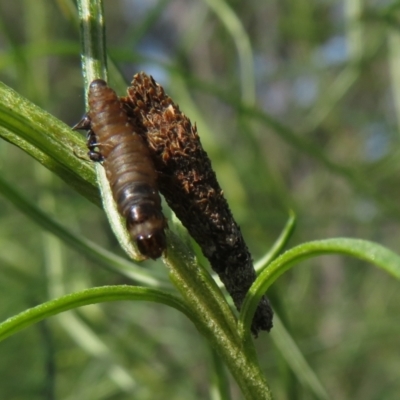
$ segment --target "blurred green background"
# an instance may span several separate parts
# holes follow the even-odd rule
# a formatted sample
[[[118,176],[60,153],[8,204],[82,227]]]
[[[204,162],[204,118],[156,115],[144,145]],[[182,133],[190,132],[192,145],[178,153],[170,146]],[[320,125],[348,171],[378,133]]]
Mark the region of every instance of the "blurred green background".
[[[154,77],[197,125],[203,143],[255,260],[259,259],[274,242],[286,222],[290,208],[297,212],[298,225],[290,246],[311,240],[342,236],[372,240],[399,252],[400,192],[399,134],[400,118],[400,2],[348,0],[229,0],[104,0],[109,55],[125,79],[110,71],[110,82],[122,96],[134,73],[142,70]],[[211,352],[193,326],[182,315],[161,305],[119,303],[88,307],[38,324],[0,343],[0,399],[208,399]],[[306,262],[286,274],[273,287],[269,296],[285,324],[332,399],[397,400],[400,392],[400,292],[398,283],[383,272],[353,259],[329,256]],[[22,95],[72,127],[84,113],[83,82],[80,65],[80,40],[72,0],[0,0],[0,79]],[[102,269],[45,233],[0,196],[0,320],[63,293],[98,285],[132,283],[125,278]],[[14,146],[0,140],[0,175],[64,226],[121,255],[103,212]],[[267,334],[261,334],[256,344],[261,362],[276,399],[313,399],[313,395],[299,383]],[[144,262],[143,267],[165,269],[161,262]],[[233,399],[242,397],[232,382]]]

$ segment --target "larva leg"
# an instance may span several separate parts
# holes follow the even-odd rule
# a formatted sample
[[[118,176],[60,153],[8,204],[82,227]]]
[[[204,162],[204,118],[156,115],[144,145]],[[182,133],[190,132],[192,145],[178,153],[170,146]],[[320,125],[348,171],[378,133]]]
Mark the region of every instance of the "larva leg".
[[[99,145],[97,142],[97,138],[95,134],[92,130],[89,130],[87,134],[87,146],[89,150],[88,155],[91,160],[96,162],[100,162],[104,160],[103,156],[101,154],[98,150],[95,149],[99,147]]]
[[[103,161],[103,157],[100,152],[95,149],[99,147],[98,146],[97,139],[95,133],[91,129],[91,121],[87,112],[80,121],[76,125],[71,128],[74,130],[87,130],[87,146],[89,150],[88,155],[92,161],[99,162]]]
[[[91,126],[91,122],[89,117],[87,113],[86,113],[78,123],[71,128],[74,130],[90,130]]]

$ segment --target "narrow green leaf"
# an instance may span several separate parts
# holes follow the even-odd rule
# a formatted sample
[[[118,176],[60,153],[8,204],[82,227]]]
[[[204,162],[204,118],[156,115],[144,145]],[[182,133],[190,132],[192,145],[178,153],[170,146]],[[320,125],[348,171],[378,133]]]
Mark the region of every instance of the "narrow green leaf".
[[[75,250],[97,262],[102,266],[122,274],[138,282],[154,287],[171,288],[170,283],[166,280],[162,274],[146,269],[140,267],[136,264],[111,253],[92,242],[70,231],[55,221],[37,207],[29,200],[23,196],[4,180],[0,174],[0,193],[9,200],[22,212],[44,229],[52,233],[65,243]]]
[[[292,235],[294,231],[296,223],[296,216],[294,212],[290,209],[289,218],[283,230],[280,235],[277,239],[272,247],[261,259],[256,262],[254,266],[257,273],[259,274],[263,269],[267,267],[270,262],[278,256],[284,248],[288,242]]]
[[[0,324],[0,342],[11,335],[40,321],[51,316],[73,309],[87,305],[115,301],[146,301],[160,303],[174,308],[186,315],[193,323],[197,323],[192,314],[188,309],[182,300],[171,294],[155,289],[123,285],[119,286],[106,286],[93,288],[70,294],[29,309],[19,314],[8,319]]]
[[[329,398],[328,394],[320,381],[308,363],[290,334],[284,326],[278,315],[275,312],[274,319],[274,327],[271,333],[272,340],[300,382],[311,390],[318,399],[325,400]]]
[[[207,4],[215,13],[227,29],[233,40],[237,49],[240,68],[242,95],[243,102],[249,105],[254,104],[255,100],[255,88],[254,65],[253,60],[254,58],[250,40],[248,35],[239,18],[234,12],[227,1],[221,0],[206,0]]]
[[[82,136],[73,131],[59,120],[25,99],[0,81],[0,96],[2,100],[0,104],[0,136],[11,143],[19,147],[36,159],[43,165],[55,173],[66,182],[91,201],[99,205],[99,197],[93,165],[89,160],[84,160],[87,150]]]
[[[304,260],[321,255],[332,254],[343,254],[367,261],[386,271],[391,275],[400,280],[400,256],[386,248],[376,243],[364,240],[345,238],[336,238],[310,242],[295,247],[286,252],[275,260],[259,275],[247,294],[242,307],[239,319],[239,325],[240,333],[244,338],[249,329],[256,308],[259,301],[262,296],[278,277],[293,266]]]

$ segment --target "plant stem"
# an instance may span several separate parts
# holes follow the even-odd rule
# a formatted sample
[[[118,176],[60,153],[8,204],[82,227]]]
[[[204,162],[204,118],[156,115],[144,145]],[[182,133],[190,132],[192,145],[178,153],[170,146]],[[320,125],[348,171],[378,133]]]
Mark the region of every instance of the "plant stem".
[[[243,340],[238,336],[237,321],[221,292],[206,269],[197,264],[190,250],[169,231],[167,255],[163,260],[170,270],[170,278],[180,292],[192,314],[191,319],[200,331],[208,340],[224,361],[234,376],[246,399],[271,399],[271,394],[257,360],[252,342],[248,335]],[[80,0],[78,3],[82,29],[83,51],[83,67],[85,72],[86,86],[91,80],[101,77],[106,78],[106,58],[104,34],[104,21],[102,12],[102,2],[98,0]],[[103,187],[107,187],[107,182],[99,182]],[[114,229],[114,223],[113,218],[109,219]],[[100,176],[101,167],[96,169]]]
[[[102,0],[78,0],[78,8],[80,19],[83,51],[82,54],[82,60],[84,76],[87,88],[88,83],[97,78],[102,78],[107,81],[107,60],[105,48],[105,26],[103,14],[103,4]]]
[[[170,246],[168,250],[168,257],[164,261],[170,269],[171,278],[192,311],[196,315],[197,327],[201,333],[205,336],[226,364],[238,383],[246,399],[271,399],[272,395],[258,363],[250,333],[243,340],[238,336],[237,321],[218,287],[206,270],[195,262],[193,257],[188,256],[188,252],[184,245],[175,238],[173,234],[168,235]]]

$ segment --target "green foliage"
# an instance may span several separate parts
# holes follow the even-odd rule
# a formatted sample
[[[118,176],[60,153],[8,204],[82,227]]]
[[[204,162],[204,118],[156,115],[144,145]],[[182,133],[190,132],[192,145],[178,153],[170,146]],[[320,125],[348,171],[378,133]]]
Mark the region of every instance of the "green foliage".
[[[50,3],[43,0],[11,2],[0,0],[1,73],[0,141],[0,247],[0,321],[7,320],[0,327],[0,345],[0,398],[146,399],[235,398],[270,398],[263,374],[276,398],[309,398],[396,399],[399,393],[398,364],[400,293],[396,279],[400,279],[400,258],[386,247],[398,250],[399,203],[398,133],[400,124],[398,2],[375,8],[357,0],[321,2],[298,1],[244,2],[163,0],[143,2],[138,0],[105,2],[105,19],[101,19],[101,1],[79,1],[83,34],[83,51],[79,44],[78,13],[71,0]],[[199,133],[255,259],[259,276],[249,293],[237,321],[205,267],[202,256],[194,257],[188,237],[171,216],[168,254],[163,263],[148,261],[140,265],[124,259],[102,213],[93,164],[85,158],[85,140],[67,127],[79,120],[84,108],[82,72],[78,60],[82,51],[85,81],[108,74],[110,84],[123,94],[131,75],[141,69],[154,76],[197,126]],[[277,314],[271,335],[262,334],[254,343],[247,330],[258,298],[267,288]],[[281,234],[289,209],[295,210],[298,218],[293,248],[283,253],[294,231],[293,213]],[[122,235],[116,234],[128,254],[136,256]],[[104,22],[107,34],[108,69],[104,49]],[[111,218],[114,230],[119,230],[119,218]],[[388,273],[373,269],[372,263]]]

